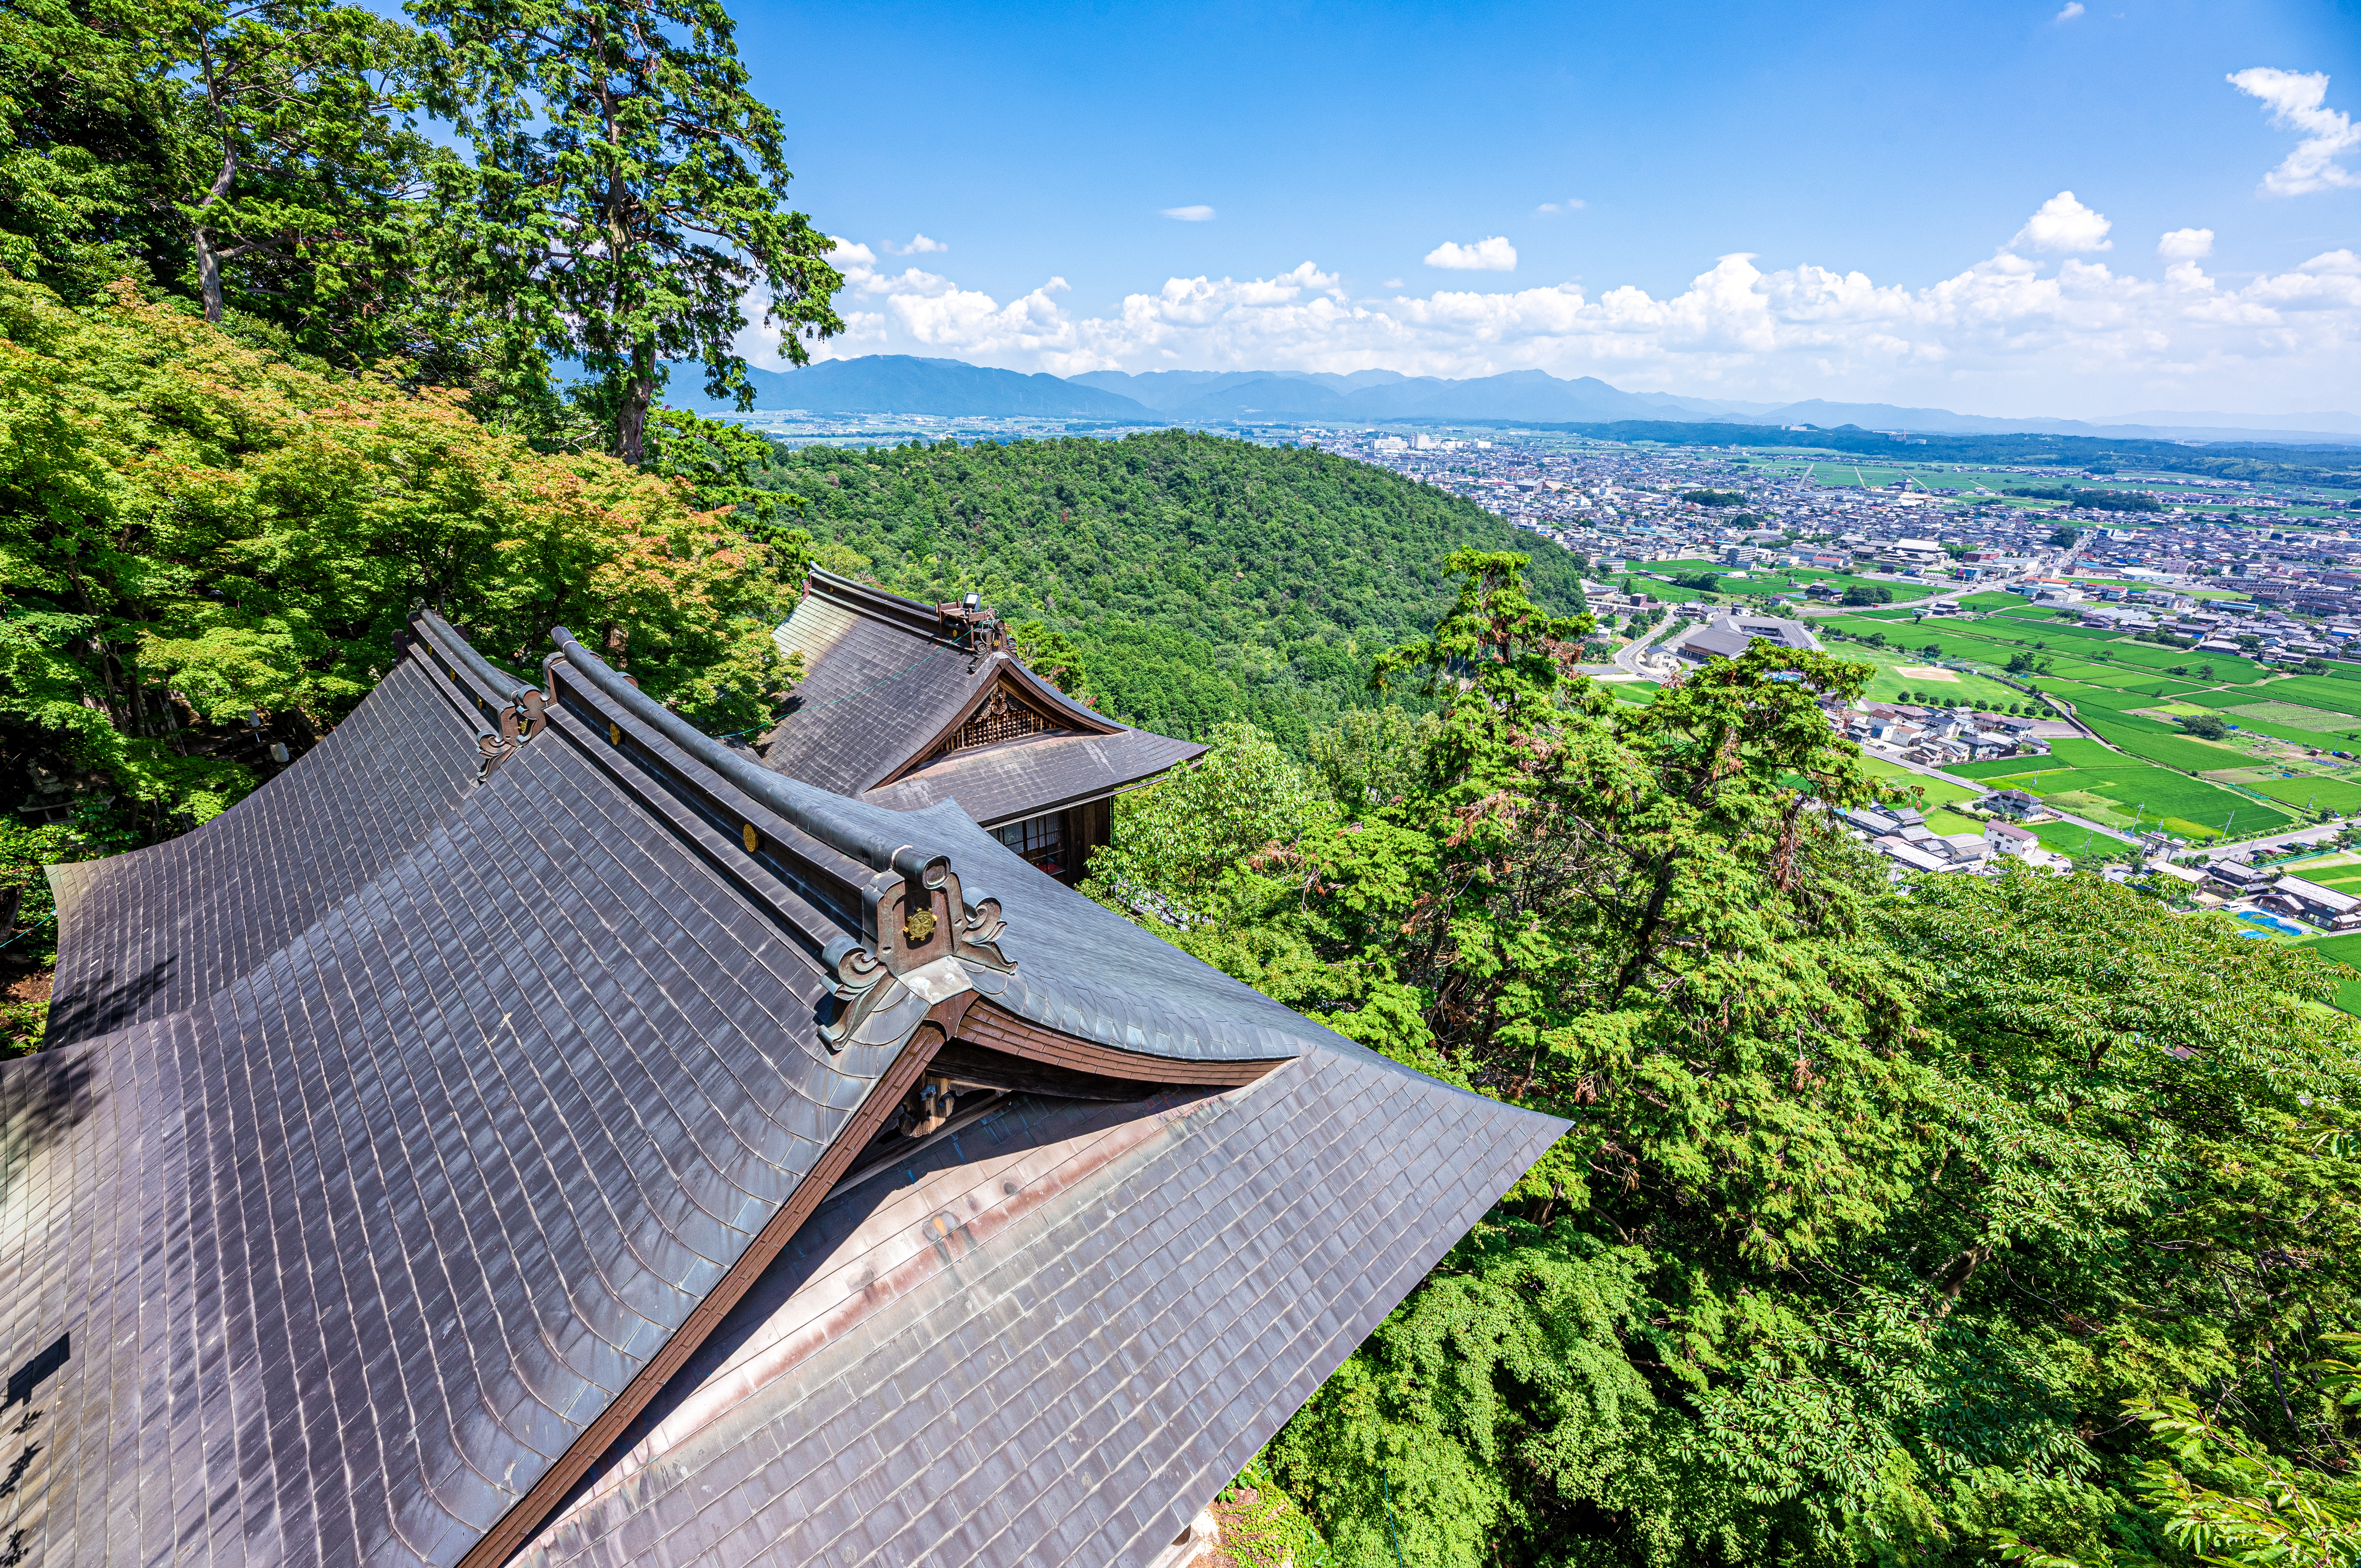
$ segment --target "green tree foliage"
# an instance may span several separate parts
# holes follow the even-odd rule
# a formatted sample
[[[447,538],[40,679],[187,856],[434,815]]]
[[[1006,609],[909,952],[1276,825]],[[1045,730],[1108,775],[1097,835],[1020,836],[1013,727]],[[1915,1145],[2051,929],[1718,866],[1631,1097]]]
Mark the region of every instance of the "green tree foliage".
[[[353,364],[384,356],[389,285],[410,263],[413,235],[410,205],[432,156],[430,144],[389,117],[412,106],[406,86],[415,43],[408,30],[363,8],[314,0],[256,0],[249,5],[203,4],[181,9],[165,38],[173,58],[191,67],[189,170],[173,206],[188,230],[198,298],[209,321],[219,323],[232,297],[243,311],[287,320],[304,352]]]
[[[561,620],[627,661],[647,688],[712,728],[741,728],[767,718],[790,675],[769,635],[804,565],[800,534],[758,543],[695,504],[692,488],[598,456],[553,457],[474,422],[450,393],[411,393],[375,378],[330,377],[238,345],[190,314],[125,295],[104,310],[71,312],[38,286],[0,278],[0,718],[18,727],[8,751],[103,772],[147,826],[212,816],[254,783],[253,769],[221,754],[221,730],[256,718],[295,744],[341,718],[393,663],[393,641],[413,604],[434,605],[498,656],[531,662]]]
[[[1114,441],[1082,439],[854,451],[813,446],[781,457],[762,482],[809,498],[806,524],[818,541],[887,588],[934,602],[977,591],[1010,622],[1036,621],[1073,640],[1087,688],[1112,717],[1182,735],[1204,736],[1224,720],[1247,718],[1301,756],[1314,723],[1372,702],[1366,683],[1378,652],[1428,628],[1451,600],[1441,565],[1451,550],[1468,545],[1531,551],[1534,592],[1562,612],[1580,608],[1579,570],[1572,557],[1466,502],[1333,455],[1168,431]]]
[[[1196,953],[1372,1046],[1489,1093],[1564,1115],[1573,1129],[1274,1441],[1268,1462],[1345,1563],[1389,1564],[1393,1526],[1407,1559],[1437,1565],[1598,1563],[1968,1564],[2014,1551],[2096,1563],[2180,1565],[2198,1542],[2155,1480],[2175,1450],[2125,1404],[2191,1398],[2229,1440],[2275,1464],[2342,1475],[2353,1431],[2338,1387],[2316,1370],[2323,1338],[2355,1319],[2361,1171],[2351,1133],[2356,1043],[2324,964],[2092,876],[1924,877],[1901,894],[1814,803],[1866,801],[1879,789],[1817,705],[1859,693],[1867,667],[1766,646],[1693,671],[1644,706],[1613,702],[1567,668],[1579,628],[1526,598],[1516,556],[1461,554],[1462,595],[1433,635],[1379,661],[1389,684],[1430,694],[1433,713],[1358,716],[1301,767],[1251,732],[1225,729],[1204,766],[1124,802],[1095,891]],[[2182,1465],[2196,1486],[2250,1499],[2262,1482]]]
[[[1741,491],[1702,488],[1681,492],[1680,498],[1683,501],[1708,508],[1725,508],[1744,505],[1745,498]]]
[[[2223,740],[2231,733],[2228,722],[2215,714],[2177,716],[2177,722],[2189,733],[2208,740]]]
[[[647,449],[642,466],[660,477],[685,481],[701,510],[727,510],[734,525],[763,539],[777,539],[806,506],[803,497],[760,487],[753,480],[770,462],[771,444],[760,434],[730,422],[703,418],[686,411],[662,409],[652,413],[646,430]]]
[[[2167,1453],[2147,1462],[2138,1477],[2138,1491],[2174,1544],[2224,1568],[2343,1568],[2361,1554],[2361,1483],[2354,1475],[2355,1447],[2340,1436],[2329,1452],[2293,1462],[2187,1397],[2169,1395],[2127,1400],[2125,1412],[2148,1427]],[[2115,1568],[2126,1559],[2103,1547],[2086,1557],[2061,1556],[2004,1532],[2004,1554],[2028,1568]],[[2361,1403],[2361,1367],[2332,1355],[2308,1368],[2344,1408]],[[2356,1342],[2355,1334],[2335,1332],[2323,1338],[2342,1350]]]
[[[1850,606],[1862,606],[1889,603],[1893,601],[1894,594],[1891,587],[1876,584],[1854,584],[1847,587],[1841,597],[1841,603]]]
[[[2117,511],[2161,511],[2164,505],[2149,497],[2135,493],[2100,490],[2060,485],[2008,488],[2004,493],[2011,496],[2058,501],[2081,509]]]
[[[170,76],[168,52],[149,43],[142,11],[128,5],[72,6],[62,0],[16,0],[0,9],[0,266],[22,278],[38,279],[75,302],[88,301],[118,277],[172,280],[186,267],[188,231],[170,200],[181,170],[185,85]]]
[[[185,3],[142,8],[108,0],[80,6],[29,0],[0,11],[0,117],[8,137],[0,158],[0,265],[78,303],[95,302],[118,278],[195,299],[210,320],[294,352],[352,367],[400,358],[426,379],[460,378],[473,321],[464,294],[430,294],[421,245],[432,231],[423,203],[433,174],[457,162],[406,126],[419,42],[408,29],[363,7],[314,0]]]
[[[824,259],[832,243],[787,204],[784,132],[776,112],[749,93],[729,13],[714,0],[533,0],[489,6],[471,0],[413,0],[410,13],[432,29],[439,50],[433,102],[471,142],[474,162],[445,181],[458,264],[507,328],[509,365],[529,372],[534,351],[576,356],[592,378],[591,400],[617,455],[635,464],[645,455],[645,424],[669,360],[699,360],[708,393],[751,406],[751,387],[732,342],[746,324],[741,301],[758,287],[767,297],[763,321],[784,327],[779,341],[796,364],[807,357],[803,339],[841,330],[829,299],[842,279]]]

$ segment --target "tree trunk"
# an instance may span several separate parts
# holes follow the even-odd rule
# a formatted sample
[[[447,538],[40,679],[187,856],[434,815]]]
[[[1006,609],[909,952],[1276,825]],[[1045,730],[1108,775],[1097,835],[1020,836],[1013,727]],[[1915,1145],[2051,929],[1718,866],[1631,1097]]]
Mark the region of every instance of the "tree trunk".
[[[201,218],[233,188],[239,171],[239,158],[225,106],[230,94],[216,77],[210,49],[199,50],[208,99],[222,139],[222,160],[219,171],[196,212]],[[224,297],[220,273],[220,257],[214,247],[209,227],[202,221],[192,225],[192,239],[196,252],[201,292],[205,317],[210,324],[220,325],[224,313]]]
[[[196,255],[200,289],[204,315],[209,323],[220,325],[224,314],[224,296],[221,280],[219,256],[212,246],[209,233],[203,226],[198,226],[192,231]]]
[[[655,385],[653,345],[642,343],[634,346],[631,369],[625,382],[618,412],[617,453],[623,460],[636,466],[644,460],[646,422]]]

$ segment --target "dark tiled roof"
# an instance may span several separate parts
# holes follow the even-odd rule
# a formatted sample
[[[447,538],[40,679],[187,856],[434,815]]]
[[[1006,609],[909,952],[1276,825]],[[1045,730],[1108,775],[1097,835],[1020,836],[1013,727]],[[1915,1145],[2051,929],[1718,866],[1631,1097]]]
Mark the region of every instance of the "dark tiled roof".
[[[281,784],[180,838],[128,854],[53,869],[60,916],[71,935],[61,949],[49,1034],[53,1042],[69,1042],[187,1008],[265,960],[328,910],[411,850],[454,812],[478,770],[473,727],[445,695],[451,687],[422,660],[404,660],[333,739],[293,762]]]
[[[942,802],[953,803],[978,823],[992,826],[1032,816],[1069,804],[1104,797],[1201,753],[1203,746],[1136,729],[1114,734],[1031,738],[981,750],[954,752],[891,784],[867,792],[863,798],[896,809],[913,809]]]
[[[536,1568],[589,1568],[653,1561],[845,1565],[1140,1563],[1170,1541],[1496,1197],[1495,1172],[1459,1166],[1473,1141],[1507,1132],[1516,1163],[1539,1156],[1554,1127],[1491,1125],[1488,1102],[1445,1099],[1389,1063],[1338,1059],[1318,1050],[1249,1088],[1108,1106],[1021,1098],[994,1106],[981,1122],[829,1201],[523,1562]],[[1026,1475],[1052,1454],[1064,1473],[1056,1486],[1026,1486]]]
[[[887,776],[958,715],[988,679],[966,652],[945,641],[918,635],[904,625],[863,615],[826,592],[807,592],[782,630],[781,644],[804,653],[805,677],[768,743],[766,761],[774,771],[840,794],[856,795]]]
[[[950,800],[979,822],[997,824],[1116,793],[1204,751],[1201,745],[1122,726],[1073,702],[1024,668],[1005,648],[968,649],[935,609],[814,569],[796,609],[777,635],[781,647],[802,653],[806,675],[767,743],[766,765],[786,775],[903,810]],[[1061,731],[947,756],[912,772],[911,765],[994,685],[1010,683],[1063,724]]]
[[[0,1071],[0,1365],[22,1369],[40,1418],[0,1521],[23,1563],[466,1563],[503,1561],[571,1492],[576,1508],[543,1550],[616,1562],[620,1543],[669,1535],[668,1560],[752,1561],[818,1489],[831,1519],[857,1516],[873,1561],[1144,1562],[1558,1131],[1557,1124],[1452,1091],[1337,1038],[1024,866],[951,805],[904,815],[769,773],[697,734],[562,641],[545,726],[477,781],[484,714],[540,716],[442,629],[311,755],[197,835],[58,880],[86,1029]],[[686,1447],[619,1491],[604,1455],[711,1403],[712,1374],[783,1311],[810,1312],[821,1251],[885,1223],[916,1273]],[[964,1058],[1168,1088],[1142,1102],[1012,1101],[859,1185],[840,1185],[950,1030]],[[900,1210],[872,1211],[926,1177],[984,1203],[990,1179],[1015,1184],[928,1265]],[[895,1489],[922,1455],[968,1486]]]

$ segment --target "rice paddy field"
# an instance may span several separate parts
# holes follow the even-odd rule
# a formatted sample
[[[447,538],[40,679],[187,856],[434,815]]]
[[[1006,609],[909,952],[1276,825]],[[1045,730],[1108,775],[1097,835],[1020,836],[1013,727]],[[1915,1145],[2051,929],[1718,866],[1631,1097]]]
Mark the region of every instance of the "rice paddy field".
[[[1979,797],[1987,791],[1945,779],[1933,778],[1882,758],[1863,756],[1864,768],[1872,776],[1905,787],[1916,786],[1923,791],[1926,807],[1953,806]]]
[[[1890,590],[1894,604],[1905,604],[1931,597],[1942,591],[1942,585],[1883,581],[1851,574],[1808,568],[1729,568],[1719,563],[1698,560],[1648,562],[1644,571],[1682,577],[1711,570],[1718,576],[1714,593],[1740,597],[1794,591],[1814,582],[1828,582],[1840,589],[1860,586]],[[1610,575],[1619,587],[1625,576],[1632,577],[1636,588],[1663,602],[1690,602],[1713,596],[1704,589],[1655,581],[1636,567],[1629,572]]]
[[[2030,829],[2044,849],[2071,857],[2088,852],[2106,852],[2118,850],[2129,854],[2131,845],[2080,824],[2054,820],[2032,825]]]
[[[1969,672],[1941,671],[1929,674],[1920,649],[1875,648],[1854,642],[1823,641],[1830,653],[1848,661],[1871,663],[1876,669],[1866,693],[1870,701],[1915,702],[1926,696],[1947,705],[1962,704],[1985,711],[2009,711],[2027,705],[2026,694],[1989,676]],[[1904,668],[1921,673],[1904,675]]]
[[[2334,1005],[2346,1013],[2361,1015],[2361,933],[2348,933],[2290,944],[2305,947],[2355,972],[2354,977],[2338,987]],[[2361,893],[2361,866],[2348,863],[2331,870],[2309,871],[2300,865],[2290,868],[2297,874],[2348,893]],[[2340,880],[2331,880],[2339,872],[2346,874]]]
[[[2065,810],[2120,828],[2157,826],[2189,839],[2243,838],[2283,830],[2324,812],[2361,815],[2361,756],[2335,758],[2336,750],[2361,753],[2361,672],[2289,676],[2238,655],[2205,654],[2132,641],[2102,629],[2066,624],[2054,610],[2020,605],[1967,621],[1917,620],[1890,612],[1834,617],[1820,623],[1824,637],[1880,635],[1887,648],[1864,650],[1859,641],[1831,641],[1833,650],[1851,658],[1892,652],[1894,664],[1940,659],[1995,671],[2029,656],[2037,671],[2014,677],[2071,706],[2077,718],[2107,742],[2067,741],[2038,763],[2011,759],[1947,770],[2001,787],[2023,787]],[[2218,743],[2188,733],[2175,718],[2216,711],[2234,729]]]
[[[2250,837],[2279,831],[2298,825],[2295,812],[2134,754],[2129,756],[2087,739],[2056,740],[2047,758],[2015,758],[1961,764],[1947,771],[1973,778],[1989,789],[2017,788],[2038,796],[2046,806],[2127,831],[2158,828],[2195,843],[2225,836]]]

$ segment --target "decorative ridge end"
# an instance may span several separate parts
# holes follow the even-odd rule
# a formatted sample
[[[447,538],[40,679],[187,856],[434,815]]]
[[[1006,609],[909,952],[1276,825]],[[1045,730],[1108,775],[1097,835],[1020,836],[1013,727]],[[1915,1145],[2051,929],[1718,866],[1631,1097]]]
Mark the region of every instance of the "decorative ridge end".
[[[569,702],[595,694],[613,732],[613,716],[656,732],[714,775],[804,835],[873,873],[865,881],[839,881],[844,895],[832,917],[851,927],[857,898],[858,928],[831,937],[821,951],[837,1006],[820,1032],[832,1050],[851,1043],[881,1044],[906,1022],[912,1028],[928,1005],[972,987],[967,976],[985,970],[1013,975],[1016,966],[996,944],[1005,927],[997,899],[967,902],[949,855],[883,836],[881,817],[906,831],[908,824],[756,765],[705,735],[582,646],[566,628],[551,632],[557,650],[544,662],[551,683],[546,701],[557,701],[556,670],[564,665]],[[906,1021],[904,1003],[914,996],[927,999]],[[749,852],[758,844],[750,826]]]
[[[850,934],[830,941],[821,956],[833,981],[834,1015],[821,1025],[822,1039],[834,1051],[851,1043],[884,1044],[899,1039],[925,1011],[949,995],[973,989],[972,976],[981,970],[1013,975],[1018,967],[996,944],[1006,926],[997,900],[987,897],[972,905],[964,902],[958,877],[943,857],[926,858],[906,847],[895,855],[897,871],[906,863],[918,875],[880,876],[868,891],[873,928],[878,935],[874,952]],[[914,997],[922,1003],[906,1021],[899,1019],[904,1003]]]
[[[554,688],[547,692],[490,663],[438,613],[430,609],[415,609],[398,653],[414,645],[429,652],[430,659],[456,687],[475,686],[473,707],[478,717],[477,749],[481,760],[476,782],[482,783],[500,765],[546,728],[546,709],[554,698]]]

